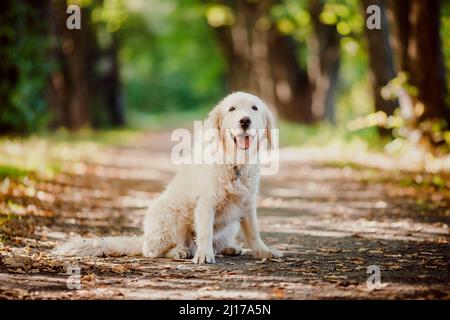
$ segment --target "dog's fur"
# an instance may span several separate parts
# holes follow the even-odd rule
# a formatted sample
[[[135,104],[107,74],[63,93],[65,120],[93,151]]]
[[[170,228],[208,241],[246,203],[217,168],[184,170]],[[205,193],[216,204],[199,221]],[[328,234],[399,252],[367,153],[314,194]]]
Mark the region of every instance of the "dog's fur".
[[[165,190],[152,204],[144,220],[144,235],[136,237],[110,237],[89,239],[77,238],[53,250],[54,254],[82,256],[97,256],[138,255],[142,254],[146,257],[193,258],[193,263],[215,263],[215,254],[238,255],[243,251],[236,241],[239,229],[254,256],[261,258],[280,257],[280,253],[267,247],[262,240],[258,231],[256,207],[256,197],[258,190],[260,173],[258,164],[229,164],[213,164],[183,165]],[[247,116],[251,121],[250,129],[266,129],[268,139],[270,144],[270,129],[274,128],[273,116],[264,102],[256,96],[241,92],[235,92],[224,98],[210,113],[206,123],[207,128],[215,128],[219,130],[222,141],[220,145],[227,155],[227,145],[237,146],[236,136],[224,132],[229,128],[233,132],[240,130],[239,120]],[[239,150],[243,152],[255,152],[256,144],[254,135],[250,140],[249,150]]]

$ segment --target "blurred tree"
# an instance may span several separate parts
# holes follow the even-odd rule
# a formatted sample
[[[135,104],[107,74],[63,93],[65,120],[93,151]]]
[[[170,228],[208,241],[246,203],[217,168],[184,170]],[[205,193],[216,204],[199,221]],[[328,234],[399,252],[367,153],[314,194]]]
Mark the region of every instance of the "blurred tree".
[[[91,86],[95,89],[93,93],[92,112],[92,122],[94,126],[121,126],[125,124],[125,109],[122,86],[120,75],[119,52],[121,44],[119,33],[122,29],[128,18],[128,12],[123,0],[93,0],[90,6],[90,22],[93,34],[91,38],[89,54],[92,68],[90,72]]]
[[[314,17],[313,35],[310,42],[311,56],[315,57],[307,69],[301,66],[298,60],[296,44],[289,34],[289,26],[292,22],[286,19],[281,24],[281,29],[271,21],[271,9],[278,1],[263,0],[259,1],[225,1],[211,5],[207,12],[208,23],[215,28],[216,33],[228,63],[228,74],[229,84],[232,90],[246,90],[261,96],[276,108],[281,116],[293,121],[304,122],[311,122],[322,120],[326,115],[329,119],[333,119],[334,96],[339,60],[339,38],[335,28],[323,25],[319,19],[323,6],[322,1],[310,1],[311,10]]]
[[[148,0],[142,2],[134,1],[127,2],[127,9],[129,16],[125,24],[117,33],[120,46],[119,54],[121,65],[121,72],[124,85],[124,96],[127,107],[132,117],[144,113],[151,113],[200,110],[208,110],[226,93],[225,62],[213,31],[205,21],[204,12],[204,7],[200,0],[167,1],[163,0]]]
[[[108,64],[101,81],[100,85],[104,90],[104,103],[106,106],[109,117],[109,123],[113,126],[121,126],[125,124],[125,108],[122,93],[122,88],[120,78],[120,70],[118,53],[119,51],[119,45],[117,36],[113,33],[111,43],[104,53],[105,58]]]
[[[320,120],[325,119],[334,123],[335,117],[335,98],[338,81],[338,74],[340,59],[340,36],[334,25],[328,25],[323,23],[320,18],[324,8],[324,2],[320,0],[309,0],[309,4],[308,8],[311,16],[312,27],[313,31],[309,37],[308,42],[309,48],[311,52],[308,64],[308,71],[310,79],[313,84],[312,105],[312,111],[315,119]]]
[[[89,12],[87,7],[81,8],[81,19],[82,27],[78,31],[77,29],[71,30],[66,27],[66,20],[68,16],[66,12],[67,7],[66,1],[58,0],[50,1],[51,8],[53,36],[57,41],[53,54],[53,58],[58,62],[58,67],[51,76],[48,92],[48,97],[50,106],[55,115],[55,126],[64,126],[70,129],[79,129],[90,124],[90,119],[89,106],[91,102],[91,90],[89,72],[91,68],[89,56],[89,49],[92,38],[92,31],[88,16]]]
[[[118,53],[119,45],[115,32],[120,28],[123,21],[123,8],[117,7],[111,9],[108,1],[100,0],[86,2],[81,9],[82,21],[82,26],[80,30],[69,30],[66,26],[67,15],[66,10],[67,6],[66,1],[54,0],[50,3],[53,20],[53,36],[57,41],[53,53],[53,58],[58,62],[59,68],[52,74],[48,92],[49,104],[55,115],[54,126],[64,126],[70,129],[77,129],[87,126],[101,126],[108,125],[119,126],[125,124],[124,109],[119,71]],[[104,15],[105,11],[112,12],[112,15]],[[99,41],[100,37],[104,41]]]
[[[414,114],[418,116],[418,121],[445,119],[450,125],[450,113],[445,103],[446,91],[445,72],[440,34],[440,20],[441,0],[435,0],[431,1],[411,0],[388,1],[388,13],[394,27],[394,45],[399,71],[406,71],[409,76],[410,84],[418,89],[416,100]]]
[[[25,133],[42,129],[46,124],[48,117],[48,111],[43,93],[46,85],[48,76],[53,66],[51,61],[47,59],[50,42],[46,36],[49,31],[47,21],[48,15],[46,1],[21,1],[5,0],[0,2],[0,129],[0,133],[11,132]]]
[[[309,81],[306,71],[301,69],[297,61],[295,44],[290,37],[281,34],[269,19],[272,1],[268,0],[256,1],[258,2],[240,1],[222,1],[224,5],[215,5],[210,7],[207,13],[208,23],[215,28],[217,37],[225,55],[228,65],[228,79],[231,90],[239,90],[248,91],[259,95],[278,110],[279,114],[294,121],[310,122],[314,120],[311,107],[311,95],[312,87]]]
[[[376,5],[380,8],[381,29],[372,29],[364,28],[367,44],[369,56],[370,74],[372,89],[372,94],[374,98],[375,110],[384,112],[387,116],[394,114],[394,110],[398,107],[398,101],[393,99],[388,100],[384,98],[381,93],[381,89],[389,83],[396,75],[393,59],[393,52],[391,46],[389,37],[390,27],[387,21],[386,15],[385,0],[361,0],[363,14],[366,15],[366,9],[371,5]],[[383,134],[389,134],[391,131],[384,128],[380,128],[380,132]]]

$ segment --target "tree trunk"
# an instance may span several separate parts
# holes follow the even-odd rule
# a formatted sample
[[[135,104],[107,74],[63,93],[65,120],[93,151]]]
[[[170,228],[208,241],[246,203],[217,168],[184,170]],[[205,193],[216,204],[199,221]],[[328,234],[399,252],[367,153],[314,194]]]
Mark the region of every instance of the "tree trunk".
[[[381,89],[396,76],[394,65],[392,48],[390,43],[389,34],[390,27],[387,21],[385,9],[385,0],[361,0],[363,14],[366,15],[366,10],[368,6],[373,5],[379,6],[381,10],[381,29],[376,29],[370,30],[364,27],[369,56],[370,76],[375,109],[377,111],[381,111],[388,115],[392,115],[398,106],[398,100],[385,100],[381,94]],[[390,131],[380,127],[380,133],[384,135],[390,134]]]
[[[411,84],[419,88],[418,100],[425,105],[425,109],[422,119],[428,119],[445,118],[450,125],[449,114],[445,104],[446,89],[445,80],[445,70],[443,60],[442,46],[440,36],[440,18],[441,0],[427,1],[413,0],[411,6],[411,10],[409,18],[411,26],[408,45],[407,64],[411,79]]]
[[[60,39],[60,45],[55,49],[53,54],[57,59],[60,65],[52,76],[50,82],[48,96],[51,107],[56,113],[56,121],[55,125],[61,125],[74,130],[79,129],[90,124],[89,106],[90,102],[89,74],[88,70],[89,66],[88,61],[88,38],[90,30],[88,19],[87,9],[82,8],[81,13],[81,21],[82,25],[80,30],[69,30],[66,26],[66,20],[68,16],[66,12],[67,7],[65,1],[52,1],[52,15],[54,18],[53,29],[57,39]]]
[[[316,121],[312,112],[312,99],[313,87],[309,80],[307,72],[300,68],[296,56],[296,47],[294,41],[289,37],[280,35],[277,30],[274,28],[269,31],[268,51],[269,51],[268,63],[270,67],[270,72],[268,76],[272,78],[272,88],[266,88],[273,91],[275,103],[281,116],[292,121],[309,123]]]
[[[105,58],[108,59],[109,67],[102,78],[103,90],[103,103],[109,116],[109,121],[112,126],[121,126],[125,124],[124,107],[121,87],[119,70],[118,51],[119,47],[118,43],[117,36],[113,33],[111,43],[105,54]]]
[[[313,35],[310,40],[310,60],[309,64],[313,67],[308,70],[302,69],[297,60],[297,52],[295,42],[291,37],[281,34],[275,26],[262,23],[270,17],[270,11],[273,1],[268,0],[254,1],[222,1],[225,5],[230,5],[235,17],[235,22],[230,26],[224,26],[216,28],[216,33],[228,63],[229,69],[228,77],[231,90],[245,90],[259,95],[269,103],[273,105],[281,116],[292,121],[309,123],[324,119],[334,121],[334,101],[339,63],[339,37],[334,26],[325,26],[319,20],[319,15],[323,8],[323,4],[318,1],[311,1],[315,21]]]
[[[319,0],[309,0],[309,10],[311,14],[311,19],[313,32],[308,41],[310,52],[310,57],[308,63],[308,72],[310,80],[313,85],[312,106],[312,111],[315,119],[320,120],[325,119],[331,122],[335,122],[335,96],[337,87],[338,73],[340,61],[340,37],[334,25],[324,25],[320,20],[320,14],[323,10],[323,2]]]
[[[232,26],[222,26],[215,29],[220,44],[222,48],[229,66],[228,77],[230,89],[235,90],[249,91],[260,96],[275,108],[282,117],[299,122],[310,122],[314,121],[311,108],[311,88],[306,71],[300,68],[296,58],[295,44],[291,38],[281,35],[275,26],[264,27],[257,23],[269,16],[272,1],[266,0],[255,2],[240,1],[236,0],[224,2],[231,5],[236,20]]]
[[[409,75],[410,84],[418,88],[417,102],[423,104],[424,110],[418,121],[437,119],[446,119],[448,125],[450,122],[450,113],[445,103],[446,90],[442,48],[440,36],[440,18],[441,0],[428,1],[414,0],[402,0],[400,1],[390,1],[388,6],[389,12],[389,16],[395,26],[394,30],[395,48],[397,52],[398,65],[399,71],[406,71]]]
[[[410,28],[409,19],[409,15],[411,4],[411,0],[399,0],[393,1],[391,0],[386,2],[387,16],[389,21],[389,25],[392,27],[391,40],[394,51],[395,63],[397,70],[407,70],[407,53],[409,33]]]

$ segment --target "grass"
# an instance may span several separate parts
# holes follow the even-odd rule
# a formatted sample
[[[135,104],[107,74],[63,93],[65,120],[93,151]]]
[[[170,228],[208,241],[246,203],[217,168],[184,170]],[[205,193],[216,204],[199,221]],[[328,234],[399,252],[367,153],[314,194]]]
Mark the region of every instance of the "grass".
[[[86,158],[93,157],[98,153],[101,145],[106,143],[111,144],[119,143],[120,139],[114,134],[91,133],[73,134],[58,132],[54,134],[35,135],[27,137],[4,137],[0,138],[0,179],[8,178],[19,179],[31,175],[52,176],[62,171],[63,167],[63,161],[75,161]]]
[[[326,146],[332,144],[350,145],[356,143],[365,145],[369,149],[379,151],[381,151],[389,139],[385,139],[379,136],[376,128],[368,128],[353,132],[347,130],[342,126],[335,126],[325,122],[312,125],[304,125],[283,121],[279,121],[280,137],[280,146]]]
[[[191,128],[194,120],[203,119],[208,115],[206,111],[192,111],[188,112],[150,114],[130,113],[128,127],[113,129],[84,129],[74,132],[63,129],[35,134],[26,137],[8,136],[0,137],[0,179],[9,178],[19,179],[32,174],[51,176],[61,172],[64,161],[75,161],[95,159],[103,147],[127,145],[146,130],[158,131],[183,127]]]
[[[133,112],[129,114],[129,124],[126,128],[114,129],[104,129],[98,130],[84,129],[74,133],[64,129],[36,134],[26,137],[0,137],[0,178],[21,178],[33,173],[50,176],[60,172],[64,161],[74,161],[94,159],[103,146],[119,146],[128,144],[144,131],[149,130],[155,131],[162,130],[169,130],[182,127],[190,129],[193,125],[193,120],[201,120],[207,118],[207,110],[197,110],[179,112],[150,114]],[[325,146],[331,143],[346,145],[357,142],[365,147],[373,147],[380,148],[381,141],[375,130],[368,130],[361,132],[349,134],[345,129],[324,123],[312,126],[302,125],[281,121],[279,122],[281,146],[303,146],[308,145]]]
[[[324,146],[337,143],[346,144],[357,142],[365,144],[370,149],[381,151],[389,139],[380,138],[376,128],[368,128],[353,132],[348,131],[343,125],[334,126],[334,125],[324,122],[312,125],[305,125],[279,120],[278,125],[280,132],[280,146],[307,146],[311,145],[320,146]],[[129,121],[131,130],[168,130],[183,127],[188,129],[192,127],[195,120],[204,120],[207,116],[208,110],[196,110],[194,111],[182,111],[174,113],[161,113],[153,114],[133,112],[129,114]]]
[[[17,179],[22,178],[30,174],[30,171],[22,168],[9,165],[0,165],[0,179],[3,179],[8,177],[10,178]]]
[[[59,130],[23,137],[0,137],[0,180],[6,177],[20,178],[28,175],[32,172],[38,174],[53,175],[62,171],[64,163],[85,160],[95,160],[102,148],[108,146],[119,146],[126,145],[133,141],[144,131],[150,131],[169,130],[177,128],[192,129],[194,120],[204,120],[207,116],[207,110],[196,110],[179,112],[150,114],[131,112],[128,117],[129,126],[118,129],[104,129],[98,130],[84,129],[74,133],[67,130]],[[330,154],[345,155],[341,157],[329,158],[325,152],[323,157],[325,161],[334,162],[339,167],[352,165],[352,160],[356,154],[368,154],[372,152],[385,153],[393,139],[380,137],[375,127],[367,128],[356,131],[350,131],[346,129],[345,124],[333,125],[324,122],[313,125],[304,125],[278,120],[281,147],[303,147],[307,150],[312,149],[322,149]],[[397,155],[414,154],[412,150],[402,147]],[[435,184],[440,184],[437,180]],[[391,151],[390,155],[394,155]]]
[[[136,137],[140,132],[139,130],[131,128],[121,128],[117,129],[83,129],[77,132],[73,132],[63,129],[58,130],[54,132],[47,132],[35,137],[46,139],[54,143],[73,143],[73,144],[85,142],[90,142],[103,145],[116,146],[124,145]]]
[[[207,118],[208,110],[197,109],[199,110],[173,112],[157,113],[153,114],[136,112],[130,112],[128,116],[129,123],[129,127],[136,130],[164,130],[180,128],[191,128],[193,125],[193,121],[198,120],[203,120]]]

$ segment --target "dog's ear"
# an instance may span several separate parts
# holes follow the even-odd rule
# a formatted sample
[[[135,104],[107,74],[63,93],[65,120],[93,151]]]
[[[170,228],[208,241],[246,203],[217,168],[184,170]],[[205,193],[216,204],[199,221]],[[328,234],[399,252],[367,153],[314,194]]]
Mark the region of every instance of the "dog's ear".
[[[220,133],[221,129],[222,119],[222,114],[219,107],[217,105],[208,115],[208,119],[206,120],[205,125],[207,129],[211,129],[213,128],[219,130]]]
[[[270,150],[273,146],[274,140],[274,136],[273,129],[275,129],[275,119],[273,114],[268,107],[267,107],[265,111],[266,123],[266,129],[265,127],[266,132],[266,136],[268,143],[268,147]]]
[[[217,135],[218,141],[219,142],[218,147],[221,145],[220,142],[222,142],[222,147],[223,146],[225,146],[225,135],[223,131],[222,125],[223,113],[222,115],[220,104],[219,104],[208,114],[208,118],[205,122],[205,128],[208,129],[212,129],[217,130],[218,137]]]

